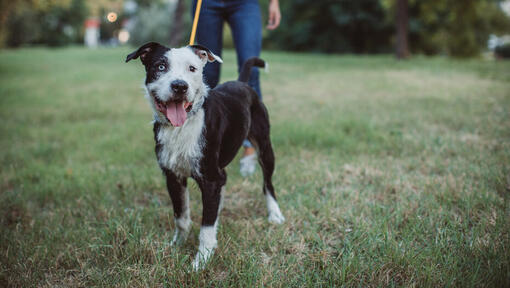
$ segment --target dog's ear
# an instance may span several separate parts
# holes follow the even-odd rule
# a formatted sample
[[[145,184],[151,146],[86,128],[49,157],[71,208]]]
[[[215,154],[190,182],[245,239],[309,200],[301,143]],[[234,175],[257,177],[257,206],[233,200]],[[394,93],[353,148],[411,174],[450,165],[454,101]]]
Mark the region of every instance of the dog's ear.
[[[145,64],[146,56],[157,48],[157,47],[162,46],[161,44],[154,42],[150,42],[143,45],[137,50],[128,55],[127,56],[125,61],[126,63],[134,59],[140,58],[143,64]]]
[[[217,61],[220,63],[223,63],[222,59],[218,56],[211,52],[207,47],[200,45],[196,44],[198,45],[193,45],[189,46],[198,57],[204,61],[212,62]]]

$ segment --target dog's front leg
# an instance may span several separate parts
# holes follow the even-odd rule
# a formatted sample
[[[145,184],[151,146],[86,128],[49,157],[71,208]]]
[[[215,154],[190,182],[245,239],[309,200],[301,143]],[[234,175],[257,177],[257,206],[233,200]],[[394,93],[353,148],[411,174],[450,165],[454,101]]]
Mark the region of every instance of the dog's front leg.
[[[222,206],[222,197],[221,193],[226,181],[226,174],[222,171],[220,179],[212,181],[204,180],[199,182],[199,186],[202,192],[203,213],[202,224],[199,236],[199,247],[195,258],[193,261],[193,269],[196,271],[203,269],[205,265],[214,253],[214,250],[217,246],[217,240],[216,236],[217,232],[219,214]]]
[[[179,245],[183,243],[187,239],[190,229],[191,224],[189,204],[189,193],[187,187],[187,179],[185,178],[178,177],[171,171],[165,168],[164,172],[166,179],[167,187],[173,206],[175,226],[175,230],[171,245]]]

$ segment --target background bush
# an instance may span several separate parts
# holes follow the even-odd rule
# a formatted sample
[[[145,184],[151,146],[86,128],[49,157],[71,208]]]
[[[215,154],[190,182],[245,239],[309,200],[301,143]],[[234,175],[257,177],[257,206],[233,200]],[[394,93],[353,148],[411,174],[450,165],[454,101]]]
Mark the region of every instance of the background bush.
[[[396,0],[362,0],[358,1],[340,0],[315,1],[311,0],[295,0],[281,2],[283,16],[281,27],[270,33],[267,39],[270,47],[285,50],[337,53],[368,53],[389,52],[393,50],[395,29],[394,24],[395,14],[394,7]],[[510,32],[510,18],[498,7],[501,1],[489,0],[468,0],[464,1],[446,0],[431,0],[427,1],[409,0],[409,44],[411,52],[430,55],[442,54],[458,57],[469,57],[476,56],[486,47],[489,34],[503,34]]]
[[[29,2],[21,2],[7,19],[7,29],[6,44],[11,47],[17,47],[26,44],[45,44],[51,46],[60,46],[83,41],[83,28],[84,22],[89,13],[86,5],[85,0],[72,0],[67,3],[51,2],[40,1],[46,5]]]
[[[506,44],[498,46],[495,49],[495,53],[498,57],[505,58],[510,58],[510,43],[506,43]]]
[[[390,42],[392,27],[385,17],[386,12],[381,2],[377,0],[352,1],[346,0],[327,0],[323,1],[307,0],[297,0],[293,1],[281,1],[283,16],[281,26],[270,35],[268,40],[277,48],[286,50],[305,51],[329,52],[373,53],[390,51],[391,47]]]
[[[154,41],[164,43],[168,43],[170,39],[170,34],[172,27],[174,6],[173,2],[162,3],[162,2],[155,1],[152,3],[148,3],[145,5],[141,5],[134,16],[133,14],[134,20],[130,26],[130,32],[131,36],[130,41],[133,45],[140,45],[147,42]]]
[[[490,34],[497,34],[508,33],[510,30],[510,23],[509,18],[498,6],[501,1],[487,0],[468,0],[464,1],[446,0],[437,0],[419,1],[415,0],[410,2],[409,12],[410,14],[410,34],[409,43],[411,51],[415,53],[423,53],[428,55],[441,54],[449,55],[459,57],[470,57],[478,55],[487,45],[488,38]]]
[[[105,7],[113,3],[119,7],[119,20],[115,23],[106,23],[103,13],[99,13],[104,22],[101,26],[102,41],[108,41],[123,24],[123,19],[129,19],[132,45],[137,45],[150,41],[185,44],[189,35],[191,20],[191,1],[145,0],[136,0],[138,8],[133,15],[127,15],[122,12],[122,1],[104,0],[100,2],[80,0],[12,0],[0,2],[0,45],[15,47],[26,44],[44,44],[52,46],[59,46],[83,41],[83,22],[89,15],[87,5],[97,7]],[[395,4],[397,0],[361,0],[357,1],[343,0],[293,0],[281,2],[282,18],[281,26],[275,31],[264,30],[264,46],[271,49],[331,53],[389,53],[394,50],[395,32]],[[459,57],[475,57],[487,47],[487,41],[490,34],[502,35],[510,32],[510,18],[499,8],[500,0],[431,0],[425,1],[409,0],[409,48],[412,53],[431,55],[445,55]],[[230,35],[230,29],[225,28],[224,43],[227,48],[233,47]],[[259,0],[265,24],[267,20],[267,8],[268,0]],[[176,16],[181,15],[182,23]]]

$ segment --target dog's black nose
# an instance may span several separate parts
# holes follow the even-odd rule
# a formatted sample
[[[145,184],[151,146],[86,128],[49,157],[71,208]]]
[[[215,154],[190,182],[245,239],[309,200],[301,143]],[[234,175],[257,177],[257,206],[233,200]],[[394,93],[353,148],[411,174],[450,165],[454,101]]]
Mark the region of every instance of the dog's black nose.
[[[188,88],[188,84],[184,81],[180,80],[176,80],[171,83],[171,89],[176,93],[184,93],[186,92]]]

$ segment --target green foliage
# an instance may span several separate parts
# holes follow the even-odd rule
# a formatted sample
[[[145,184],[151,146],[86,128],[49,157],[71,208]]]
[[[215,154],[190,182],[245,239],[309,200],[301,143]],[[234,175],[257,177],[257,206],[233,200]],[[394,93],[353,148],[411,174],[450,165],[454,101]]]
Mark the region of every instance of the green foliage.
[[[372,53],[391,52],[393,48],[395,19],[394,10],[395,0],[362,0],[358,1],[344,0],[294,0],[281,2],[282,24],[276,31],[264,31],[264,47],[286,50],[335,53]],[[502,12],[498,6],[501,0],[468,0],[464,1],[452,0],[409,0],[409,48],[415,54],[437,55],[438,54],[459,57],[475,57],[486,47],[488,35],[507,33],[510,29],[510,18]],[[0,5],[0,42],[6,42],[8,46],[15,47],[25,44],[44,44],[54,46],[59,46],[75,42],[81,42],[83,34],[83,22],[88,14],[85,0],[53,0],[49,1],[23,0],[9,1],[1,0]],[[130,28],[131,36],[130,43],[137,45],[150,41],[169,42],[174,21],[174,8],[175,2],[163,0],[136,0],[139,8],[133,16],[136,22]],[[104,41],[110,38],[120,27],[122,15],[118,15],[120,20],[115,23],[103,22],[101,26],[101,36]],[[184,35],[188,34],[191,19],[189,11],[190,1],[185,1],[187,15],[182,18],[185,23]],[[229,29],[224,30],[225,47],[233,47]],[[266,20],[268,0],[260,0],[264,20]]]
[[[23,44],[28,43],[33,43],[38,41],[41,36],[41,30],[38,24],[40,19],[40,15],[34,9],[29,9],[27,5],[21,3],[17,10],[16,8],[7,20],[6,26],[8,27],[6,43],[8,47],[17,47]]]
[[[36,44],[40,43],[52,46],[61,46],[82,41],[83,37],[83,24],[88,14],[88,11],[84,0],[72,0],[70,5],[65,5],[56,3],[46,6],[42,9],[32,4],[27,4],[21,3],[12,15],[8,18],[7,27],[8,32],[7,39],[7,45],[13,47],[19,46],[25,44]]]
[[[324,1],[308,0],[298,0],[294,1],[281,1],[283,18],[281,25],[275,32],[270,33],[269,41],[280,48],[285,49],[299,51],[335,52],[374,53],[389,50],[391,26],[385,19],[385,11],[379,0],[350,1],[346,0],[328,0]]]
[[[498,6],[499,1],[487,0],[469,0],[465,1],[447,0],[440,0],[418,1],[410,1],[410,47],[412,51],[416,53],[435,54],[444,54],[459,57],[468,57],[477,56],[480,52],[486,46],[489,35],[507,32],[510,30],[510,19]]]
[[[129,42],[134,45],[139,45],[151,41],[155,41],[169,45],[171,41],[180,41],[179,45],[174,43],[175,46],[187,44],[191,23],[190,9],[191,1],[180,0],[182,3],[185,15],[181,15],[182,26],[175,23],[177,17],[175,15],[177,9],[179,9],[177,1],[155,0],[136,0],[138,7],[137,11],[132,15],[127,15],[134,20],[128,28],[131,35]],[[173,29],[179,29],[179,27],[184,27],[180,33],[182,33],[180,37],[172,38]]]
[[[135,1],[139,7],[149,7],[153,4],[160,4],[163,2],[160,0],[135,0]]]
[[[154,41],[162,43],[168,43],[170,39],[170,33],[172,28],[173,16],[175,5],[169,2],[161,2],[155,1],[152,3],[145,1],[139,7],[135,15],[134,16],[135,22],[130,31],[131,36],[129,41],[134,45],[139,45],[147,42]]]
[[[370,53],[381,52],[387,52],[391,50],[394,31],[394,0],[367,0],[359,1],[337,0],[318,1],[310,0],[281,1],[283,18],[281,27],[277,30],[269,33],[267,46],[288,50],[305,51]],[[464,1],[450,0],[433,0],[427,1],[409,0],[409,45],[412,52],[430,55],[439,54],[449,55],[457,57],[468,57],[477,56],[486,45],[489,34],[507,33],[510,29],[510,18],[504,14],[498,6],[500,1],[488,0],[468,0]]]
[[[81,30],[88,13],[86,7],[84,0],[73,0],[69,8],[63,7],[53,7],[42,16],[42,33],[44,36],[41,41],[50,45],[51,46],[62,46],[70,43],[74,43],[82,40],[83,33]]]
[[[507,44],[500,45],[495,48],[495,54],[498,56],[496,57],[505,58],[510,58],[510,43],[505,43]]]

